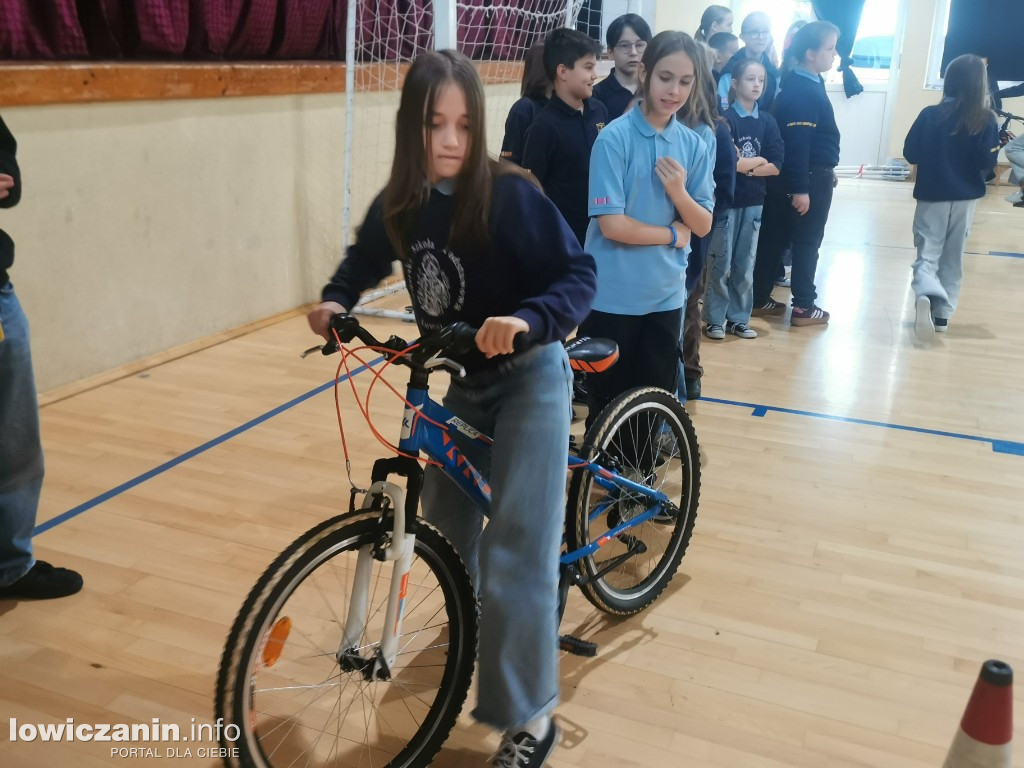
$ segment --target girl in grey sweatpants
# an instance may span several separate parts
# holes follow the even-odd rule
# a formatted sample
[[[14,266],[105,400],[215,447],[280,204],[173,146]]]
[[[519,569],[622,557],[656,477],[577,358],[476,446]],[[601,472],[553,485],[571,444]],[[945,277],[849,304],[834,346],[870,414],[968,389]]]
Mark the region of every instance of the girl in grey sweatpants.
[[[994,168],[1000,147],[995,115],[989,108],[986,68],[982,59],[972,54],[955,58],[947,67],[942,103],[924,108],[905,139],[904,155],[908,162],[918,165],[914,195],[918,202],[913,224],[914,240],[918,255],[913,267],[913,289],[916,299],[915,330],[920,341],[929,341],[936,331],[944,332],[956,308],[961,287],[963,253],[978,200],[986,195],[985,178]]]

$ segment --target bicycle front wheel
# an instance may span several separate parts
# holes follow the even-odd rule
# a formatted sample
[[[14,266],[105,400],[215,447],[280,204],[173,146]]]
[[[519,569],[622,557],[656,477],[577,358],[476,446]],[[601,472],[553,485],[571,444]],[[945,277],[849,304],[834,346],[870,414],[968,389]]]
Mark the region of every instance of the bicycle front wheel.
[[[476,603],[468,573],[451,544],[432,526],[419,522],[396,659],[388,679],[376,679],[358,659],[373,660],[382,636],[394,563],[372,560],[362,636],[353,649],[341,649],[360,548],[387,546],[393,522],[376,514],[337,517],[310,530],[290,545],[264,573],[242,606],[227,640],[218,676],[215,715],[238,728],[239,738],[229,728],[221,743],[228,751],[227,765],[248,768],[282,768],[286,766],[313,766],[417,768],[428,765],[450,732],[466,698],[475,660],[477,620]],[[340,650],[355,651],[338,659]]]
[[[579,561],[583,577],[582,590],[590,602],[605,612],[621,615],[635,614],[650,605],[665,589],[678,568],[692,534],[697,511],[700,486],[699,450],[693,424],[681,403],[669,392],[655,388],[637,388],[621,394],[601,412],[586,434],[579,455],[637,483],[666,494],[672,506],[655,517],[636,524],[615,537],[607,537],[609,530],[640,516],[655,503],[643,495],[619,486],[609,491],[598,484],[591,473],[577,470],[570,485],[567,528],[571,550],[581,549],[596,541],[602,544],[597,551]]]

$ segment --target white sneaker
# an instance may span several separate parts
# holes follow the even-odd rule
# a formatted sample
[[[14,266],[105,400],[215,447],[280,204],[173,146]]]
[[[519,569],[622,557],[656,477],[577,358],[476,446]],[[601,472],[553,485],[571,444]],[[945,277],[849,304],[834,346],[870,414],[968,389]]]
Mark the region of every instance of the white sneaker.
[[[1024,191],[1019,190],[1005,197],[1006,202],[1015,203],[1021,202],[1024,198]]]
[[[915,305],[916,312],[915,323],[915,332],[918,339],[923,343],[929,342],[934,338],[935,328],[932,317],[931,302],[929,296],[923,295],[917,297]]]
[[[725,338],[725,330],[722,325],[714,324],[708,324],[705,329],[706,336],[711,339],[721,340]]]

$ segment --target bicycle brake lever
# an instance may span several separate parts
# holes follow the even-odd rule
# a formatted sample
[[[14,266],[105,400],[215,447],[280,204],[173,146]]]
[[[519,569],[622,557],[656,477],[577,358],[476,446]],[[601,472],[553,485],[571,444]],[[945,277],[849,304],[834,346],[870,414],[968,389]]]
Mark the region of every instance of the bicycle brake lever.
[[[429,370],[441,367],[447,368],[454,373],[456,373],[460,378],[464,378],[467,374],[465,368],[460,364],[449,358],[433,356],[423,364],[424,369]]]
[[[304,359],[308,356],[316,352],[322,352],[323,345],[318,345],[308,349],[304,351],[300,354],[300,358]]]
[[[324,356],[332,354],[338,350],[338,346],[336,342],[332,341],[324,344],[312,347],[304,351],[300,354],[300,358],[304,359],[308,356],[319,351]]]

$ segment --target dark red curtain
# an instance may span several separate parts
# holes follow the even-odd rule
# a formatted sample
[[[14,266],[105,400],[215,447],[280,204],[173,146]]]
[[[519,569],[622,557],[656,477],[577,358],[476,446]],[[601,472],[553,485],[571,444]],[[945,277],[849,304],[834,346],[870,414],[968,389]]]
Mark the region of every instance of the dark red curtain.
[[[0,0],[0,59],[262,60],[287,59],[344,60],[347,0]],[[562,21],[549,15],[547,23],[534,14],[553,10],[551,0],[524,0],[510,5],[509,0],[461,0],[458,12],[459,48],[475,59],[518,59],[533,42]],[[360,6],[359,59],[405,59],[432,47],[433,0],[380,0]]]
[[[79,57],[88,56],[88,49],[74,0],[0,0],[0,58],[11,59],[47,59]]]

